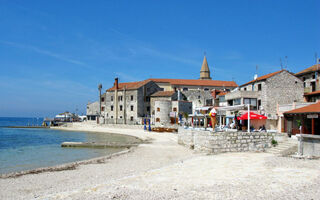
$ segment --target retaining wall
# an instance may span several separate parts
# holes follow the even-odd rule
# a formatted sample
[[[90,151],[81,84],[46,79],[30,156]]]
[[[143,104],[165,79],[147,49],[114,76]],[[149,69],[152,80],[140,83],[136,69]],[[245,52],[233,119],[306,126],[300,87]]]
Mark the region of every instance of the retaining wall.
[[[271,147],[271,142],[273,138],[277,141],[282,141],[286,139],[286,135],[277,133],[255,132],[251,133],[243,132],[217,132],[203,131],[191,129],[178,128],[178,144],[184,145],[197,151],[212,153],[233,152],[256,151],[264,151],[266,149]]]
[[[301,134],[297,135],[299,141],[298,146],[298,154],[302,156],[313,157],[320,157],[320,135]]]

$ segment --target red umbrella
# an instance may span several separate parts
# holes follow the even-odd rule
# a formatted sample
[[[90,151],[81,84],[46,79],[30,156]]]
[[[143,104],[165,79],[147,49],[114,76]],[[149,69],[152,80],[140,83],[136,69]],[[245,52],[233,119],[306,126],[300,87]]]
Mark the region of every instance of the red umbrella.
[[[253,112],[250,112],[250,119],[267,119],[267,118],[266,116],[257,114]],[[248,112],[246,112],[246,113],[242,115],[239,117],[238,116],[238,120],[248,120]]]

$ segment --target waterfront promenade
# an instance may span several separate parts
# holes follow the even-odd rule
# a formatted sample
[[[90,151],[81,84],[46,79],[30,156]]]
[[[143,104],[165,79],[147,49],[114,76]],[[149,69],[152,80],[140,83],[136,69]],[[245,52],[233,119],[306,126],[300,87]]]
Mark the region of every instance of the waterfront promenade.
[[[120,129],[79,124],[65,129],[70,130],[76,130],[108,132],[131,135],[144,139],[149,139],[148,143],[142,144],[128,153],[108,159],[104,163],[80,165],[74,170],[69,170],[26,175],[16,178],[0,179],[0,199],[126,199],[259,199],[319,199],[320,193],[320,160],[299,160],[291,158],[279,157],[266,153],[228,153],[212,155],[199,154],[177,144],[177,135],[170,133],[152,133],[137,129],[124,128]]]

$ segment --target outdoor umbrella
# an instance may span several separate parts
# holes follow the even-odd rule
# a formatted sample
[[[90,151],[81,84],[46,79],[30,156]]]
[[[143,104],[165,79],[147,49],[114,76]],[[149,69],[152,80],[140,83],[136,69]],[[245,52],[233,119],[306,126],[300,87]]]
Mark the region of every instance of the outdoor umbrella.
[[[266,116],[257,114],[253,112],[251,112],[249,113],[250,115],[250,120],[255,119],[267,119],[267,118]],[[245,113],[239,117],[238,116],[238,120],[248,120],[248,116],[248,112]]]

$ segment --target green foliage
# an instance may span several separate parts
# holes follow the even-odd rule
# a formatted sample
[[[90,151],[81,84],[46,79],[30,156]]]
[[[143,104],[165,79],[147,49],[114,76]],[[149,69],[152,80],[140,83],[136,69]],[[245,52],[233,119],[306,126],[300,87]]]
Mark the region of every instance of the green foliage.
[[[279,143],[275,140],[273,138],[271,142],[273,146],[279,145],[277,144]]]
[[[301,120],[296,120],[298,127],[300,127],[302,125]]]

